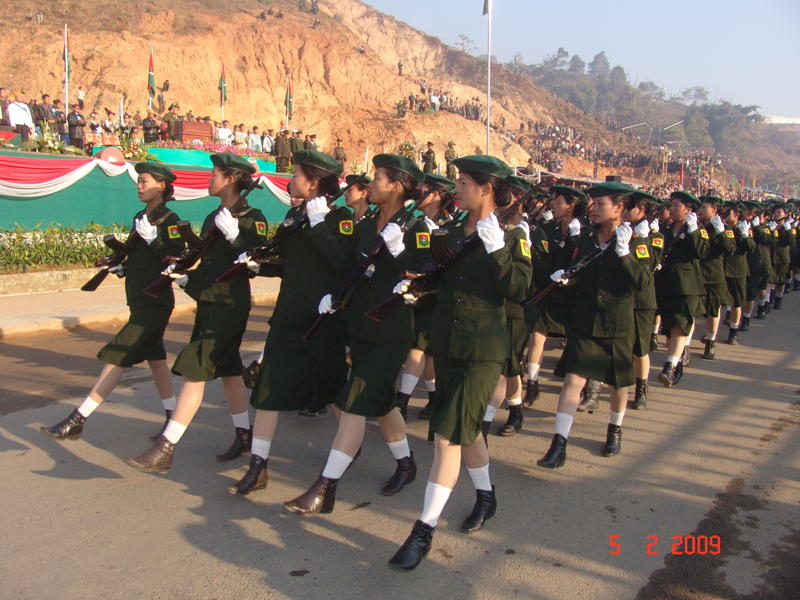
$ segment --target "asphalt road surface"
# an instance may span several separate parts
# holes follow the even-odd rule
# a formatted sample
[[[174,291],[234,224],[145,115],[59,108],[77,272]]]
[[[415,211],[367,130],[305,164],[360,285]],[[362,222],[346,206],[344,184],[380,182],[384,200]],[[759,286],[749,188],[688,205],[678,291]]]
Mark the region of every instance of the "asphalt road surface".
[[[468,477],[463,474],[438,526],[429,558],[410,574],[393,573],[385,565],[419,514],[433,447],[426,442],[427,423],[415,418],[423,396],[419,389],[410,411],[409,438],[421,471],[416,481],[395,497],[383,497],[379,486],[391,475],[395,464],[374,423],[368,425],[363,454],[340,482],[335,512],[305,519],[284,512],[280,503],[304,491],[322,469],[336,428],[332,414],[312,419],[285,413],[272,447],[269,488],[244,498],[226,494],[225,485],[245,472],[246,456],[232,463],[217,463],[214,455],[230,443],[233,431],[217,382],[208,386],[204,405],[176,450],[174,468],[165,476],[141,474],[121,460],[146,449],[163,416],[147,369],[130,369],[113,396],[88,420],[81,440],[59,443],[40,434],[39,425],[55,423],[81,402],[102,366],[93,356],[115,328],[81,328],[61,334],[0,341],[0,468],[4,474],[0,502],[0,598],[294,599],[341,598],[494,598],[783,599],[800,597],[800,396],[794,392],[800,387],[800,293],[793,293],[764,321],[755,321],[738,346],[718,345],[716,361],[703,361],[696,340],[693,363],[679,386],[668,390],[653,382],[664,357],[663,347],[654,354],[648,409],[626,414],[622,454],[612,458],[601,457],[608,412],[606,397],[595,415],[578,414],[571,434],[566,467],[552,471],[535,466],[549,445],[559,381],[549,375],[559,352],[557,344],[549,346],[542,379],[543,395],[532,410],[526,410],[524,429],[512,438],[491,437],[492,476],[500,509],[484,530],[469,536],[459,533],[459,524],[471,508],[475,495]],[[249,362],[262,346],[270,309],[254,310],[242,356]],[[191,333],[191,317],[176,318],[167,332],[171,359]],[[506,419],[500,410],[494,428]]]

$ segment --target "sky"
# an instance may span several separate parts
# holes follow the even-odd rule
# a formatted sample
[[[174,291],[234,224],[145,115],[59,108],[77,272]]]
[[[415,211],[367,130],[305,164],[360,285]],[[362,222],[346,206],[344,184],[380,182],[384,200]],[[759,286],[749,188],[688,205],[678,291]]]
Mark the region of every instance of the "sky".
[[[712,101],[727,100],[736,104],[759,105],[761,114],[800,117],[800,32],[800,0],[669,0],[655,3],[650,0],[615,0],[611,3],[592,0],[493,0],[493,54],[503,63],[520,53],[526,63],[537,63],[561,47],[589,62],[596,53],[605,51],[611,66],[622,65],[634,86],[643,81],[654,81],[670,95],[696,85],[706,87]],[[365,0],[368,4],[452,45],[465,33],[479,48],[475,54],[486,55],[487,18],[482,16],[483,0]]]

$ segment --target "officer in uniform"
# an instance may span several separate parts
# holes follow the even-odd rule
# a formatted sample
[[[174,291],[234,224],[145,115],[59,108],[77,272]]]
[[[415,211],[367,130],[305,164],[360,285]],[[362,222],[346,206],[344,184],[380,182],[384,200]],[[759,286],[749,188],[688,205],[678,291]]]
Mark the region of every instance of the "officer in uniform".
[[[256,168],[243,157],[229,153],[221,153],[210,156],[214,166],[209,182],[209,195],[220,197],[220,207],[207,216],[202,226],[203,236],[211,236],[211,241],[197,268],[185,274],[175,273],[168,267],[164,273],[173,277],[198,304],[190,342],[178,355],[171,371],[185,378],[175,411],[152,447],[139,456],[126,459],[128,464],[144,472],[167,472],[171,466],[174,449],[202,402],[206,381],[222,378],[223,390],[234,425],[235,437],[229,449],[216,457],[221,461],[234,460],[248,448],[250,429],[246,390],[242,377],[242,365],[239,349],[244,334],[251,305],[251,293],[248,273],[242,272],[226,282],[215,281],[241,253],[263,243],[268,233],[268,224],[260,210],[248,206],[241,194],[251,191],[257,182],[251,178]]]
[[[427,150],[422,154],[423,170],[424,173],[434,173],[436,170],[436,156],[432,146],[434,146],[432,142],[427,142]]]
[[[289,130],[282,129],[275,140],[274,147],[274,153],[276,157],[276,172],[283,173],[287,172],[292,152],[290,141],[287,135]]]
[[[130,308],[129,320],[111,341],[100,350],[97,357],[106,364],[92,389],[79,408],[73,410],[67,418],[51,427],[41,426],[42,433],[57,439],[77,439],[81,436],[85,421],[116,387],[125,369],[147,360],[168,419],[175,407],[175,399],[163,341],[163,336],[174,306],[174,296],[171,288],[166,290],[156,299],[141,292],[143,288],[157,278],[163,267],[163,259],[167,256],[180,254],[184,246],[177,229],[178,216],[165,205],[174,198],[172,185],[176,178],[172,171],[160,163],[141,162],[134,165],[137,172],[137,192],[140,201],[146,203],[146,208],[136,214],[130,234],[134,240],[123,263],[111,269],[118,277],[125,277],[126,302]]]
[[[724,268],[731,309],[729,324],[728,344],[738,344],[738,332],[745,323],[742,313],[743,309],[747,303],[748,256],[754,251],[755,245],[750,233],[749,224],[741,218],[745,207],[735,202],[726,202],[723,211],[726,227],[726,235],[734,238],[734,254],[724,257]],[[749,315],[746,322],[749,329]]]
[[[347,158],[346,152],[342,145],[342,139],[337,137],[336,142],[336,146],[333,150],[333,157],[342,167],[344,169]]]
[[[304,144],[301,138],[302,130],[294,130],[291,138],[289,138],[291,152],[292,156],[297,152],[304,149]]]
[[[455,150],[455,142],[450,141],[444,155],[446,163],[446,177],[451,180],[455,180],[457,176],[457,171],[454,162],[454,160],[459,157]]]

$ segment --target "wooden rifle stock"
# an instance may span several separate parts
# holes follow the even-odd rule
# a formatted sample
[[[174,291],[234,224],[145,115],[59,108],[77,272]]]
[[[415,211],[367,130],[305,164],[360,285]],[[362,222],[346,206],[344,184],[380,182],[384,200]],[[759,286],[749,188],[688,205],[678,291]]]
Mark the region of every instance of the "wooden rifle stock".
[[[128,238],[124,243],[120,241],[112,234],[104,236],[103,240],[104,244],[112,250],[113,254],[97,260],[95,266],[102,269],[86,282],[81,288],[82,291],[94,291],[99,287],[109,274],[109,269],[113,268],[121,264],[127,256],[131,249],[138,239],[137,231],[133,230],[129,234]]]

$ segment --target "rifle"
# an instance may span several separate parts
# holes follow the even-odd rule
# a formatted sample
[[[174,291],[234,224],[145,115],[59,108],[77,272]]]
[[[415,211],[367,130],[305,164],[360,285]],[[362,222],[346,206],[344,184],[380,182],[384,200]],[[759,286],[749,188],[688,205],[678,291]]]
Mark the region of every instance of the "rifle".
[[[95,291],[109,274],[109,269],[119,266],[125,259],[139,238],[134,228],[129,234],[127,239],[124,243],[119,240],[112,234],[104,236],[103,240],[104,244],[112,250],[112,254],[97,260],[94,265],[102,269],[97,273],[80,288],[83,291]]]
[[[679,242],[685,238],[688,232],[687,227],[684,223],[678,234],[670,243],[664,251],[662,255],[660,263],[655,267],[654,271],[660,270],[666,263],[671,254]]]
[[[375,262],[379,254],[385,247],[385,240],[379,233],[378,238],[372,248],[366,253],[362,253],[361,259],[339,290],[334,293],[332,305],[333,312],[341,309],[348,294],[362,281],[371,277],[375,270]],[[306,331],[302,338],[306,343],[319,327],[327,315],[332,314],[328,312],[319,314]],[[409,210],[407,218],[398,221],[394,220],[388,221],[398,224],[403,229],[412,218],[414,218],[413,214],[422,200],[417,200]]]

